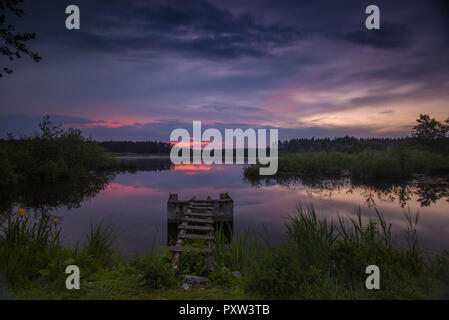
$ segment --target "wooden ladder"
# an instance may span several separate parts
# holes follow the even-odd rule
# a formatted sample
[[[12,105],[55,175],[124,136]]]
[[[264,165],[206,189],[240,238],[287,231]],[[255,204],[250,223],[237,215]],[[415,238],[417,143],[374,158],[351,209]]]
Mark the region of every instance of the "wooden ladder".
[[[204,261],[207,271],[213,271],[212,248],[214,239],[213,214],[214,206],[204,201],[192,200],[187,207],[181,220],[181,223],[178,227],[179,231],[175,246],[168,248],[173,254],[171,263],[171,267],[179,267],[182,252],[190,251],[194,249],[191,247],[184,246],[184,239],[196,239],[205,240],[206,244],[205,248],[198,249],[205,255],[205,261]]]

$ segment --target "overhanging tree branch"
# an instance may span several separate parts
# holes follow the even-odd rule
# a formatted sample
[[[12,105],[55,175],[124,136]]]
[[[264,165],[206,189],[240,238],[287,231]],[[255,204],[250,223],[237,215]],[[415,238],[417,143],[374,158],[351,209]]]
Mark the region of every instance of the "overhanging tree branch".
[[[16,29],[12,24],[8,24],[6,20],[6,13],[9,12],[19,17],[23,17],[25,13],[22,9],[17,6],[24,2],[23,0],[0,0],[0,54],[4,55],[11,61],[19,59],[24,55],[28,55],[33,61],[38,62],[43,58],[37,54],[27,49],[26,42],[37,38],[35,33],[16,33]],[[4,67],[0,71],[0,77],[3,76],[2,72],[9,74],[13,72],[10,68]]]

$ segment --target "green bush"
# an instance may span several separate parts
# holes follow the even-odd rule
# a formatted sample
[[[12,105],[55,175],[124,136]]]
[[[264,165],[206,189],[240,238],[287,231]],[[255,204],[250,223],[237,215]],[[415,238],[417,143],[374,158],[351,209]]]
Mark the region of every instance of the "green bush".
[[[214,284],[220,287],[225,288],[230,288],[234,287],[238,280],[232,273],[231,269],[227,268],[224,266],[215,265],[214,271],[209,274],[209,278],[212,282]]]
[[[283,246],[276,249],[266,250],[262,250],[257,254],[252,257],[252,261],[243,274],[243,287],[245,292],[257,298],[268,299],[287,299],[295,296],[306,279],[304,270],[300,268],[299,260],[292,253],[288,246]]]
[[[449,155],[427,150],[421,146],[409,146],[401,145],[382,150],[365,149],[356,153],[346,153],[334,151],[307,152],[296,154],[288,154],[279,156],[279,166],[277,179],[284,178],[283,174],[297,174],[306,179],[310,177],[337,177],[349,175],[355,180],[368,181],[397,181],[406,180],[412,178],[414,174],[423,174],[433,176],[446,176],[449,172]],[[251,165],[244,169],[245,178],[251,182],[256,183],[259,165]]]
[[[135,170],[136,164],[128,161],[119,161],[113,158],[93,140],[84,138],[80,130],[69,129],[64,131],[61,127],[53,125],[47,115],[40,124],[41,134],[30,137],[23,137],[17,140],[11,137],[7,140],[0,141],[0,173],[6,178],[0,179],[0,188],[20,183],[41,182],[53,182],[59,180],[77,179],[90,177],[95,171],[114,170]]]
[[[154,249],[154,243],[153,247],[149,253],[143,256],[135,258],[130,264],[138,272],[142,274],[142,284],[150,289],[161,289],[174,287],[180,283],[180,274],[179,270],[170,267],[170,253],[165,250],[157,252]]]
[[[181,256],[180,265],[180,271],[184,274],[195,275],[200,276],[204,275],[206,270],[205,263],[205,255],[201,252],[200,248],[193,248],[188,251],[184,251]]]
[[[7,154],[5,149],[0,146],[0,177],[2,177],[0,180],[0,187],[4,186],[17,184],[20,179],[20,175],[17,171],[15,167],[10,161]]]

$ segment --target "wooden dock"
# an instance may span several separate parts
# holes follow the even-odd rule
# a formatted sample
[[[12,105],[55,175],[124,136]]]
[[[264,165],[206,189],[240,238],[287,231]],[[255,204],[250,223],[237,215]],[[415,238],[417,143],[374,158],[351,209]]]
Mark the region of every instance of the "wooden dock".
[[[208,272],[213,271],[213,261],[214,227],[215,223],[232,222],[233,212],[233,202],[227,193],[221,193],[219,199],[214,200],[209,197],[205,200],[198,200],[194,197],[190,200],[184,201],[180,201],[177,194],[170,194],[167,206],[167,214],[173,218],[178,222],[176,244],[168,249],[174,254],[171,261],[171,268],[180,267],[183,252],[198,250],[205,255],[204,264]],[[204,240],[204,246],[194,248],[186,244],[188,239],[200,240]]]
[[[202,248],[194,248],[200,250],[205,256],[205,266],[208,271],[213,271],[213,265],[212,252],[214,237],[214,204],[209,200],[205,201],[197,200],[194,197],[185,208],[183,216],[181,218],[181,222],[178,227],[179,232],[177,237],[175,246],[168,248],[173,254],[171,263],[171,267],[179,267],[183,251],[184,252],[192,250],[192,247],[183,245],[186,239],[194,239],[205,240],[206,245]]]
[[[195,250],[200,250],[205,256],[204,263],[207,271],[213,271],[213,261],[214,229],[216,225],[222,227],[224,223],[230,228],[225,228],[232,233],[233,215],[233,201],[227,192],[220,193],[219,198],[213,200],[210,196],[203,200],[199,200],[194,197],[189,200],[180,200],[177,193],[170,193],[167,203],[167,230],[172,230],[166,234],[170,245],[175,238],[175,245],[168,248],[173,254],[171,263],[171,267],[180,267],[183,252]],[[187,245],[190,240],[201,240],[200,242],[205,244],[201,247]],[[228,234],[225,230],[225,237],[228,238]]]

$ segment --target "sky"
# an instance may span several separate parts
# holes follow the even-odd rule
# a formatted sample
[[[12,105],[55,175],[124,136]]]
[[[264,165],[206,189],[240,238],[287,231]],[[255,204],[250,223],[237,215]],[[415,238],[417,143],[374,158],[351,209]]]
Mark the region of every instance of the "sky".
[[[449,6],[445,0],[414,0],[362,1],[358,0],[270,1],[229,0],[213,1],[74,0],[36,1],[25,0],[23,7],[27,15],[19,19],[11,19],[19,32],[36,31],[37,39],[27,43],[30,49],[39,53],[44,58],[38,64],[26,57],[11,63],[0,55],[0,66],[14,69],[13,74],[0,78],[0,134],[32,135],[43,115],[49,114],[54,121],[68,127],[81,128],[84,134],[98,140],[154,140],[169,141],[170,132],[178,127],[192,130],[192,120],[201,120],[205,128],[279,128],[280,140],[296,137],[332,137],[348,135],[359,137],[395,137],[408,135],[419,113],[427,113],[441,121],[449,117]],[[79,5],[81,13],[81,30],[67,30],[65,8],[71,4]],[[380,30],[367,30],[365,26],[365,7],[375,3],[380,9]]]

